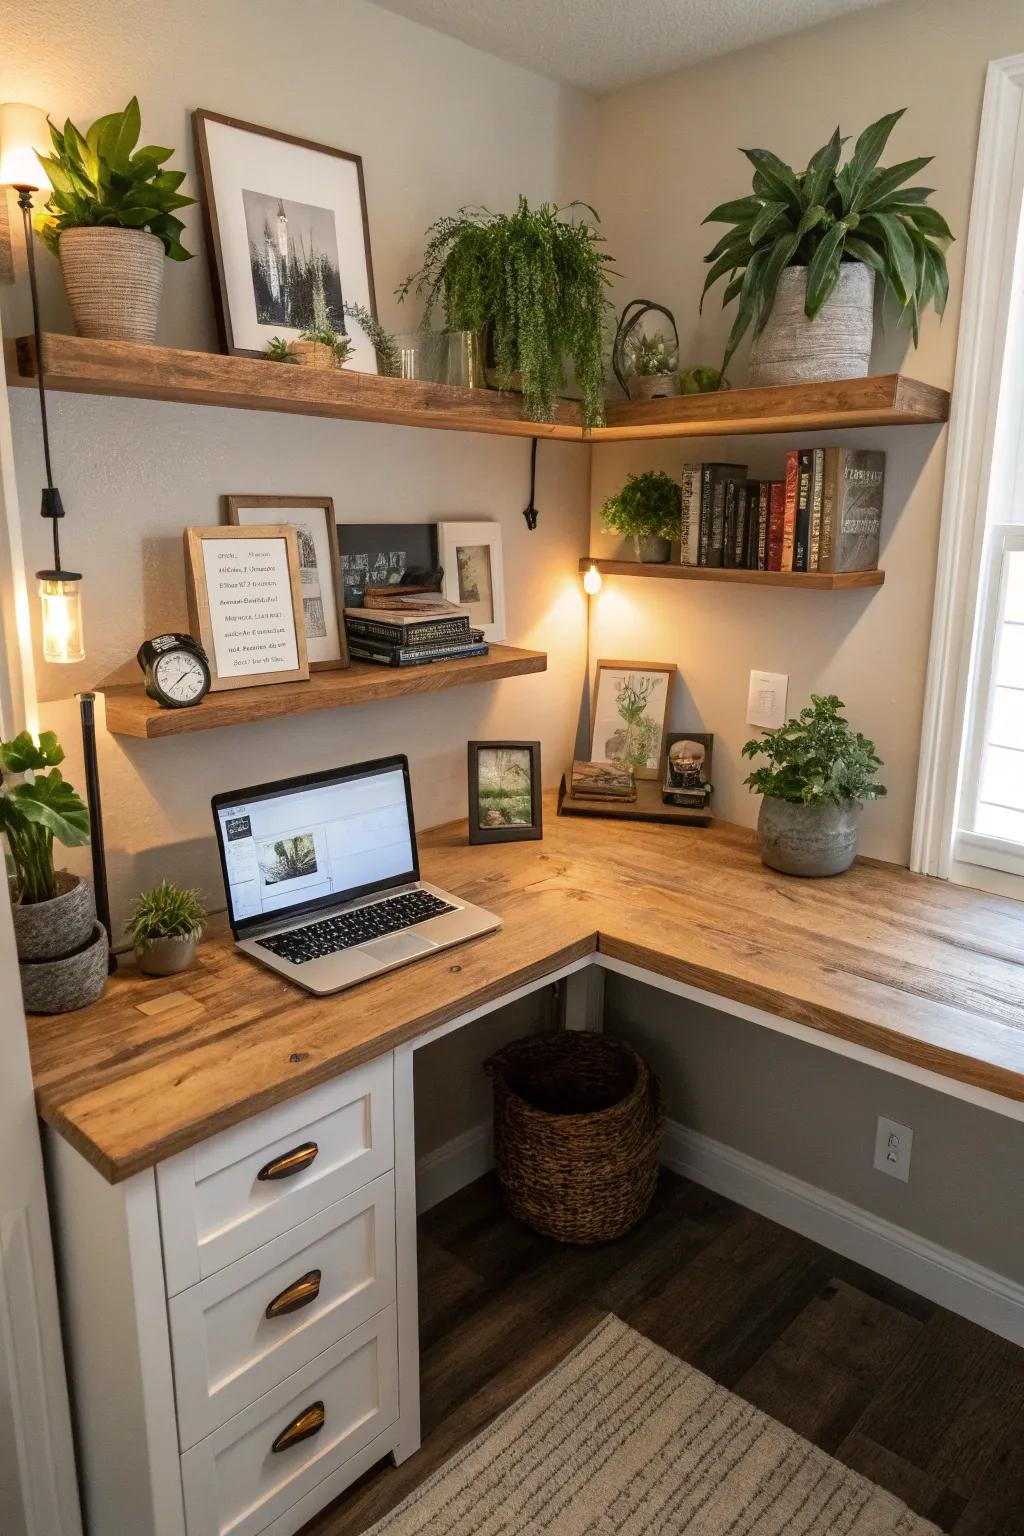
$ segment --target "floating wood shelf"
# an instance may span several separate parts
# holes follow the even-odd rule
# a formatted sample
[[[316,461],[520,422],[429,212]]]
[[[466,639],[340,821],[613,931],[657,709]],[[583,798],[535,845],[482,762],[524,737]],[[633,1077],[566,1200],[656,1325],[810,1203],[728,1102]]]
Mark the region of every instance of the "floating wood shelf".
[[[444,661],[406,668],[390,668],[366,662],[353,662],[350,668],[314,673],[309,680],[211,693],[196,707],[165,710],[148,697],[141,685],[105,688],[106,724],[111,733],[143,739],[153,739],[298,714],[360,704],[546,671],[546,654],[493,644],[487,656]]]
[[[603,576],[612,575],[673,580],[724,582],[814,590],[839,590],[871,588],[881,586],[886,578],[883,570],[834,573],[824,572],[792,572],[758,571],[742,568],[696,567],[670,562],[657,564],[590,558],[580,559],[579,570],[584,573],[594,564]]]
[[[858,426],[895,426],[945,422],[949,411],[949,392],[896,374],[835,382],[724,391],[644,402],[609,401],[606,426],[584,436],[576,401],[560,401],[555,423],[539,424],[524,419],[519,395],[389,378],[347,370],[318,370],[255,359],[47,333],[42,340],[47,387],[58,390],[456,430],[598,443],[632,439],[823,431]],[[33,339],[24,337],[13,347],[8,369],[9,383],[23,386],[36,376]]]

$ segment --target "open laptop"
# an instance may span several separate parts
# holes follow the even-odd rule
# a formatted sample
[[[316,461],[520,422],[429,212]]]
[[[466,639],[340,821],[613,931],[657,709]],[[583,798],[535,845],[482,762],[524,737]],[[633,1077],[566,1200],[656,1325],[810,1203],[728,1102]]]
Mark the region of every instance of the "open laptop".
[[[240,950],[315,994],[331,993],[501,926],[500,918],[420,880],[407,757],[399,755],[216,795],[212,803],[231,927]]]

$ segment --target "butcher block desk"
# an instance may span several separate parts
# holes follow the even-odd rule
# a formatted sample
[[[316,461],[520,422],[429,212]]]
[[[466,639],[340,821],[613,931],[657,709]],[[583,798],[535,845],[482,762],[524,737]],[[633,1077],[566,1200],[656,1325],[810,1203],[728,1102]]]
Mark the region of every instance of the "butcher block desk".
[[[329,998],[312,998],[235,953],[228,939],[204,943],[197,970],[166,980],[119,973],[101,1002],[77,1014],[29,1020],[39,1114],[47,1124],[90,1536],[287,1536],[384,1454],[402,1459],[419,1445],[412,1055],[416,1048],[528,991],[559,981],[568,1025],[600,1027],[599,977],[609,968],[1024,1120],[1024,904],[966,890],[865,860],[834,881],[796,881],[762,867],[750,831],[725,825],[704,829],[556,817],[549,801],[543,842],[468,847],[464,824],[435,829],[420,840],[423,877],[501,914],[503,930]]]

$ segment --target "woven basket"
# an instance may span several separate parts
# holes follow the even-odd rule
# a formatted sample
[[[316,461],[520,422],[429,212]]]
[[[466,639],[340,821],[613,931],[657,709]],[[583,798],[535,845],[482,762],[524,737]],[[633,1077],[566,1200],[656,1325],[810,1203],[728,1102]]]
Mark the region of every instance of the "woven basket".
[[[630,375],[627,379],[627,392],[630,400],[649,400],[679,395],[681,391],[678,372],[653,375]]]
[[[155,340],[162,291],[165,255],[161,240],[145,231],[102,226],[64,230],[58,246],[64,283],[78,334],[84,337],[152,344]]]
[[[304,340],[297,340],[291,343],[291,351],[300,365],[320,370],[331,369],[338,367],[337,355],[332,347],[323,342]]]
[[[495,1154],[500,1187],[510,1213],[540,1233],[566,1243],[588,1244],[619,1238],[645,1215],[657,1183],[662,1123],[659,1085],[645,1063],[627,1044],[599,1035],[569,1031],[533,1035],[507,1045],[483,1065],[494,1086]]]

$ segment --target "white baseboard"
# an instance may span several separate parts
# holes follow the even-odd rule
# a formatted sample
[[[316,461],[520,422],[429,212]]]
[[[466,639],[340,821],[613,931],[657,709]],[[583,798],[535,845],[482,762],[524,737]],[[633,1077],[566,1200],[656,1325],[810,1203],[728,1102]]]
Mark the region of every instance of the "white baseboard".
[[[417,1160],[416,1167],[417,1189],[417,1213],[421,1214],[486,1173],[494,1166],[492,1124],[489,1119],[478,1124]]]
[[[1024,1344],[1024,1286],[829,1193],[673,1121],[666,1122],[662,1161],[666,1167],[836,1252],[1019,1345]]]

